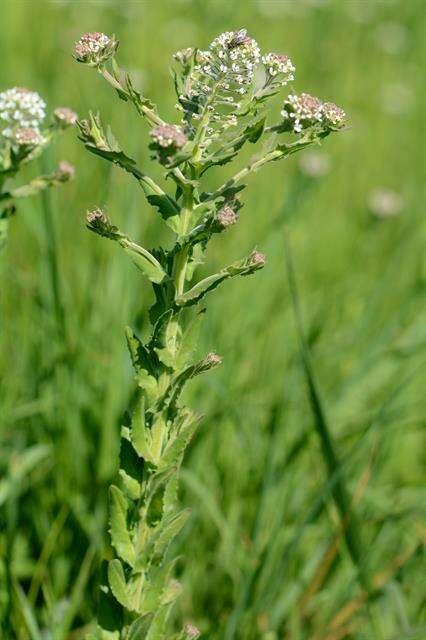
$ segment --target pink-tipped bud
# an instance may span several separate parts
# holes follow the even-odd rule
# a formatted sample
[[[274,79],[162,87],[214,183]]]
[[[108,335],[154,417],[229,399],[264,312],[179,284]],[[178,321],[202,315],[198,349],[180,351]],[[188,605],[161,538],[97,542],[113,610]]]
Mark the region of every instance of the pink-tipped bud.
[[[294,80],[294,76],[295,68],[290,58],[286,55],[273,53],[268,53],[262,57],[262,61],[265,67],[265,70],[269,80],[282,86],[286,85],[290,81]]]
[[[205,357],[204,362],[204,364],[209,367],[211,367],[219,365],[222,363],[222,357],[217,354],[213,352],[211,352]]]
[[[66,182],[74,179],[75,175],[75,167],[66,161],[62,161],[59,163],[58,172],[57,170],[58,177],[61,181]]]
[[[74,56],[77,61],[92,66],[98,66],[106,62],[113,57],[118,47],[118,41],[116,41],[114,37],[110,37],[103,33],[97,32],[83,34],[75,45],[74,52]]]
[[[266,262],[266,258],[265,254],[259,252],[255,250],[254,250],[249,257],[248,264],[251,266],[257,266],[262,267],[264,266]]]
[[[55,109],[53,114],[56,122],[60,128],[66,128],[75,125],[77,121],[78,117],[77,113],[70,109],[66,107],[61,107]]]
[[[37,128],[20,128],[16,131],[15,138],[16,143],[20,146],[32,147],[36,147],[40,145],[44,142],[44,139]]]
[[[322,107],[322,111],[324,123],[332,126],[333,127],[340,127],[344,126],[346,118],[346,113],[340,107],[335,104],[330,102],[325,102]]]
[[[220,225],[225,228],[236,223],[238,218],[236,212],[228,205],[224,205],[218,212],[216,218]]]
[[[172,125],[164,124],[165,125],[160,125],[151,130],[150,134],[152,139],[155,144],[164,149],[180,149],[186,144],[187,140],[186,136],[180,127],[176,125]]]
[[[194,625],[189,623],[185,625],[185,629],[184,629],[186,636],[188,640],[194,640],[200,636],[200,632],[198,628]]]

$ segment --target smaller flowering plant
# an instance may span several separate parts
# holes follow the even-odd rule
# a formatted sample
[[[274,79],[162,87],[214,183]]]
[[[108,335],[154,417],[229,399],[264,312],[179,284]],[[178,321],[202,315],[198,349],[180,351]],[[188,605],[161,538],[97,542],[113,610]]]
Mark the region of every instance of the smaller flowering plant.
[[[77,115],[69,108],[60,108],[55,110],[51,122],[44,126],[46,111],[46,103],[37,92],[21,87],[16,87],[0,92],[0,248],[4,245],[7,235],[10,216],[15,212],[17,200],[37,193],[52,186],[66,182],[74,177],[74,168],[68,163],[63,161],[55,172],[33,179],[29,184],[17,187],[9,187],[9,181],[14,178],[23,166],[38,157],[54,138],[57,134],[76,123]]]
[[[165,180],[159,184],[124,151],[109,128],[105,128],[98,114],[79,121],[80,137],[88,151],[120,167],[138,181],[146,198],[175,236],[171,246],[147,249],[115,226],[101,208],[87,212],[87,227],[100,236],[116,242],[151,283],[156,301],[148,313],[153,330],[145,342],[128,328],[126,334],[138,392],[137,407],[123,424],[119,484],[111,486],[110,527],[113,559],[109,563],[102,589],[98,626],[90,640],[126,640],[132,638],[188,640],[199,636],[199,628],[187,623],[178,634],[169,633],[168,620],[171,607],[182,589],[173,576],[174,561],[167,556],[168,547],[190,516],[188,510],[180,508],[177,495],[178,473],[186,450],[200,419],[179,401],[185,385],[195,377],[222,365],[222,358],[212,351],[200,359],[195,355],[196,337],[206,309],[201,306],[208,295],[228,279],[255,274],[266,266],[266,256],[256,249],[214,273],[198,277],[198,267],[204,262],[210,241],[218,235],[235,231],[243,204],[239,198],[246,186],[242,181],[272,161],[278,161],[317,143],[344,126],[345,114],[338,106],[305,93],[288,95],[283,101],[279,122],[268,124],[268,102],[294,79],[295,67],[287,54],[267,53],[262,56],[258,44],[244,29],[222,33],[204,50],[189,47],[175,53],[173,75],[180,122],[166,123],[153,103],[135,88],[130,75],[119,67],[114,56],[118,46],[117,40],[100,33],[83,35],[75,46],[75,59],[97,69],[122,100],[133,105],[150,126],[149,145],[153,159],[163,167]],[[205,174],[219,165],[233,162],[244,145],[256,145],[256,152],[249,161],[212,190],[205,190]],[[174,192],[167,191],[166,180],[174,184]],[[117,611],[114,621],[106,612]]]

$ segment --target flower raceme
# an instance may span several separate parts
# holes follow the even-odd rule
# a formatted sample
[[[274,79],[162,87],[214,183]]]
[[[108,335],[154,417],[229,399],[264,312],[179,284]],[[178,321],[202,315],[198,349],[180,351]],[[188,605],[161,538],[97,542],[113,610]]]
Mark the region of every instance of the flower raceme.
[[[20,170],[22,166],[37,158],[49,144],[55,136],[77,122],[77,114],[68,108],[59,108],[54,111],[52,122],[45,125],[47,104],[37,92],[21,87],[14,87],[0,93],[0,249],[5,244],[11,215],[15,212],[18,199],[32,195],[52,186],[69,181],[74,177],[74,168],[68,163],[64,161],[60,164],[57,170],[50,174],[39,176],[26,185],[11,188],[8,183]]]
[[[182,587],[173,578],[174,562],[166,551],[189,517],[189,510],[180,508],[177,491],[179,470],[187,447],[199,422],[199,417],[180,403],[185,384],[222,364],[222,359],[213,351],[200,358],[196,356],[197,335],[205,312],[204,302],[214,290],[228,280],[254,274],[266,265],[266,256],[257,249],[211,274],[199,276],[199,267],[206,261],[210,241],[219,234],[237,232],[239,212],[243,205],[240,197],[251,174],[271,162],[281,160],[321,141],[344,126],[345,114],[338,106],[303,93],[286,97],[279,122],[268,123],[268,102],[294,78],[295,68],[288,55],[273,53],[261,54],[258,43],[243,29],[222,33],[204,51],[191,46],[175,53],[173,75],[180,122],[166,123],[153,103],[135,88],[130,75],[120,68],[115,58],[118,42],[102,33],[83,35],[75,47],[75,58],[96,69],[117,93],[121,100],[130,104],[149,125],[148,143],[153,159],[163,167],[165,179],[159,184],[124,151],[98,113],[79,121],[80,138],[89,152],[114,164],[137,180],[147,201],[175,235],[170,246],[148,249],[115,226],[102,208],[88,211],[85,222],[91,231],[118,244],[153,286],[155,301],[148,314],[153,329],[144,342],[128,327],[126,335],[138,393],[137,405],[123,422],[119,484],[111,486],[110,531],[114,552],[101,593],[102,606],[118,612],[114,624],[100,610],[97,630],[91,638],[121,640],[133,637],[183,640],[198,637],[199,629],[188,622],[178,634],[169,629],[169,612]],[[245,166],[240,167],[212,190],[206,190],[205,174],[220,165],[233,164],[243,146],[252,144],[256,152]],[[174,183],[173,192],[167,192],[166,184]]]

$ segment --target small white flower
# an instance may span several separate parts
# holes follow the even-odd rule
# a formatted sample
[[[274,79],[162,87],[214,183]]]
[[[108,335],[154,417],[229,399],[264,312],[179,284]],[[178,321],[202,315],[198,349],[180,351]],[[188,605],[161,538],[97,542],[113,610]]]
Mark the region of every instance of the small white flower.
[[[32,129],[38,131],[41,124],[45,117],[46,104],[39,94],[25,88],[15,87],[0,93],[0,117],[8,126],[2,128],[0,124],[0,134],[7,138],[14,138],[15,134],[18,129]]]

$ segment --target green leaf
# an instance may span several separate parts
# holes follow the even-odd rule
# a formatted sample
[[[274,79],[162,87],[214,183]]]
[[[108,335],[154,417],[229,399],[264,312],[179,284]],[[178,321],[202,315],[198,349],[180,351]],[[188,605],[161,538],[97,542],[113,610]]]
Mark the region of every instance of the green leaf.
[[[176,304],[181,307],[188,306],[198,303],[207,293],[217,287],[220,283],[229,278],[239,275],[249,275],[263,266],[258,263],[254,264],[250,262],[250,257],[233,263],[219,272],[208,277],[200,281],[189,290],[176,299]]]
[[[130,625],[126,639],[127,640],[145,640],[153,619],[153,615],[145,615],[138,618]]]
[[[248,126],[247,127],[244,132],[247,136],[248,141],[252,143],[256,143],[261,136],[263,132],[266,120],[266,116],[262,116],[262,117]]]
[[[134,87],[130,76],[127,72],[125,76],[125,81],[128,92],[129,97],[135,106],[140,115],[146,116],[146,108],[157,114],[157,108],[155,104],[149,99],[144,96],[138,91]]]
[[[163,470],[174,464],[177,465],[180,463],[180,459],[193,436],[198,424],[199,418],[190,412],[189,414],[185,416],[175,435],[171,437],[164,451],[160,462],[159,469]]]
[[[168,195],[160,195],[156,193],[152,193],[146,196],[148,201],[153,207],[156,208],[168,226],[176,233],[178,232],[180,221],[179,212],[179,208]]]
[[[171,368],[175,368],[178,348],[178,343],[181,336],[181,331],[177,314],[169,313],[171,314],[167,314],[167,320],[162,322],[160,331],[156,331],[156,341],[157,345],[154,350],[157,354],[160,361],[166,366]]]
[[[120,238],[119,242],[129,256],[137,267],[140,270],[147,276],[149,280],[157,284],[162,282],[167,275],[158,260],[148,251],[139,245],[125,238]]]
[[[26,629],[29,633],[31,640],[42,640],[42,635],[37,623],[36,617],[30,603],[20,585],[16,581],[13,586],[16,594],[17,607],[23,619]]]
[[[160,558],[163,557],[172,540],[178,535],[188,519],[191,513],[191,509],[187,508],[179,512],[178,514],[164,518],[160,526],[160,530],[158,538],[155,544],[155,555]]]
[[[128,609],[130,608],[129,603],[130,605],[129,599],[127,585],[123,568],[121,563],[117,558],[108,563],[108,581],[112,592],[114,596],[122,606]]]
[[[136,377],[138,384],[147,394],[151,398],[156,396],[158,389],[157,381],[154,375],[155,373],[155,369],[150,354],[146,348],[130,327],[126,327],[125,331],[128,348],[131,356],[133,366],[136,372]]]
[[[135,564],[135,551],[132,544],[129,532],[127,528],[127,517],[128,503],[126,498],[120,489],[114,485],[110,486],[110,531],[112,543],[118,554],[121,558],[131,566]]]
[[[146,426],[145,421],[144,402],[142,400],[133,417],[131,431],[131,437],[134,448],[140,457],[149,462],[153,463],[153,459],[151,454],[152,438],[151,431]]]
[[[201,323],[203,319],[206,310],[202,309],[191,322],[184,334],[179,346],[178,354],[176,360],[176,369],[179,370],[187,366],[191,360],[195,352],[197,345]]]

